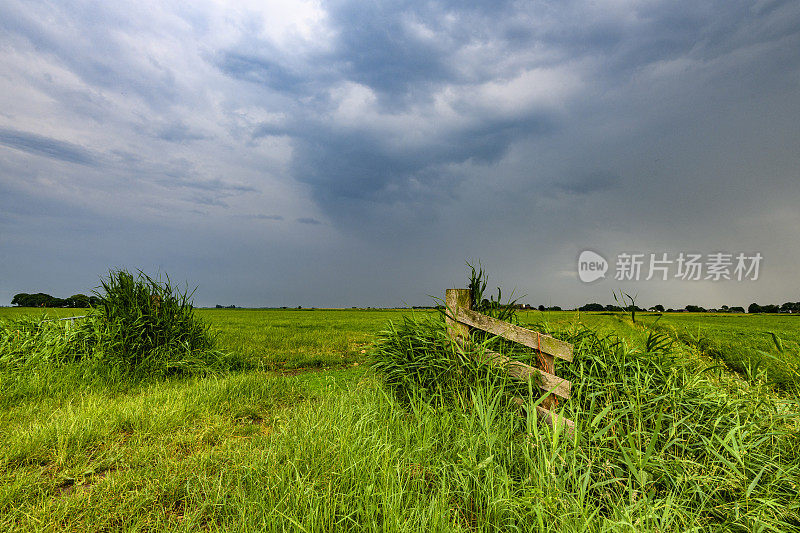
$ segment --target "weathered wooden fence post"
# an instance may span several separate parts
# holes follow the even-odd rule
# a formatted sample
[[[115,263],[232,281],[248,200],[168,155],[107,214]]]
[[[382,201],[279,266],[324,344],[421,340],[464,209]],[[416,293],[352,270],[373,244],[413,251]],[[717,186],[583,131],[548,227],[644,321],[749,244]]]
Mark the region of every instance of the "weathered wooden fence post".
[[[458,341],[465,342],[469,342],[469,332],[470,328],[468,325],[458,322],[457,317],[460,309],[471,309],[471,293],[470,289],[446,289],[446,294],[445,303],[446,307],[445,320],[450,336]]]
[[[548,374],[555,375],[554,356],[543,352],[539,349],[537,356],[538,368]],[[558,401],[556,396],[553,394],[549,394],[542,400],[541,405],[543,408],[548,410],[553,411],[557,405]]]

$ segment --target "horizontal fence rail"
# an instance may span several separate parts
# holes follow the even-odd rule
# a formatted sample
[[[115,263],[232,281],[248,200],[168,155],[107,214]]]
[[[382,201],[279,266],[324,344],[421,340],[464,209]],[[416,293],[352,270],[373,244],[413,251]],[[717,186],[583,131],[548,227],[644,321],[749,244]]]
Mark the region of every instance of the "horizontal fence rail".
[[[53,321],[64,321],[69,320],[71,324],[72,323],[77,319],[82,319],[88,317],[85,315],[79,315],[81,316],[64,317],[60,318],[44,319],[40,320],[40,322]]]
[[[547,335],[484,315],[471,309],[471,294],[469,289],[448,289],[445,296],[446,310],[446,322],[449,333],[459,345],[466,346],[470,341],[470,327],[475,328],[523,345],[537,351],[538,368],[531,366],[495,352],[486,353],[492,363],[505,368],[511,378],[525,381],[534,380],[536,386],[548,394],[536,408],[537,417],[543,420],[552,427],[558,424],[566,427],[569,432],[574,430],[574,422],[554,412],[558,402],[556,396],[566,399],[570,399],[571,387],[570,382],[555,375],[554,357],[567,361],[573,361],[573,345]],[[525,402],[519,398],[514,398],[515,403],[522,406]]]
[[[573,350],[570,344],[556,339],[550,336],[484,315],[470,309],[458,308],[456,319],[460,322],[515,342],[525,346],[567,361],[573,361]]]
[[[60,318],[57,320],[61,321],[70,320],[71,323],[75,321],[73,320],[84,318],[86,318],[86,315],[81,315],[83,316],[76,316]]]

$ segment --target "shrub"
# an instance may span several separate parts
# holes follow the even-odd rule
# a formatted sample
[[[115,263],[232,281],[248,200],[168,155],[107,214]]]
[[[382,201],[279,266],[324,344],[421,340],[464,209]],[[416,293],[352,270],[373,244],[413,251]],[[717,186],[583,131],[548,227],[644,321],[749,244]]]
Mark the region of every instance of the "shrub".
[[[214,340],[207,326],[195,317],[188,291],[181,291],[172,285],[168,277],[163,283],[141,272],[136,276],[124,270],[111,272],[107,280],[101,280],[103,293],[98,294],[100,302],[96,309],[95,326],[100,328],[97,349],[111,354],[129,367],[137,367],[147,361],[158,361],[169,366],[193,354],[203,353],[213,348]]]
[[[179,373],[194,373],[242,366],[242,361],[238,356],[214,350],[215,339],[208,326],[195,316],[189,292],[175,287],[165,275],[166,280],[154,279],[140,271],[135,275],[123,270],[110,271],[108,278],[101,281],[97,306],[91,309],[85,319],[77,321],[73,324],[44,318],[25,318],[0,324],[0,366],[4,368],[20,368],[43,364],[63,364],[76,361],[93,368],[115,369],[127,374],[164,376]]]
[[[484,345],[479,343],[463,346],[456,344],[449,336],[441,312],[434,315],[424,314],[405,317],[399,325],[389,322],[385,330],[380,332],[373,349],[373,369],[382,377],[385,384],[399,400],[406,402],[418,397],[425,400],[439,399],[450,401],[487,379],[497,379],[500,375],[499,371],[486,362]]]

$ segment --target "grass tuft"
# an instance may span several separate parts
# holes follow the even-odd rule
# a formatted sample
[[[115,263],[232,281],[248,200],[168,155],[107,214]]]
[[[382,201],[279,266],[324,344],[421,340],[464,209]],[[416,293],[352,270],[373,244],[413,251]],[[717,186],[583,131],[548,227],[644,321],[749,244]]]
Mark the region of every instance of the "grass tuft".
[[[80,381],[95,373],[106,377],[123,376],[123,380],[210,372],[241,367],[243,363],[238,356],[215,349],[215,338],[208,326],[195,316],[189,293],[173,286],[168,278],[164,282],[140,272],[136,275],[123,270],[111,271],[107,279],[101,280],[100,305],[88,311],[86,318],[70,321],[28,316],[0,322],[0,372],[7,376],[3,381],[4,387],[24,376],[24,380],[35,383],[40,375],[49,376],[58,382],[62,374],[72,375]]]

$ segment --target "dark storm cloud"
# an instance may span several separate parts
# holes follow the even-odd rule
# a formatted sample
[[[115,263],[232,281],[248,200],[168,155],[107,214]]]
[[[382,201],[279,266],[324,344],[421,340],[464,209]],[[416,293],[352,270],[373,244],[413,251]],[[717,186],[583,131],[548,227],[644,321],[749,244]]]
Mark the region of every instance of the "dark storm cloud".
[[[33,154],[61,161],[83,165],[96,165],[95,156],[88,150],[76,144],[27,132],[8,129],[0,129],[0,144],[12,148]]]
[[[308,87],[314,86],[315,67],[329,79],[328,64],[338,65],[342,79],[367,86],[376,96],[375,108],[386,116],[430,102],[441,88],[471,88],[489,80],[507,80],[529,69],[573,62],[576,74],[591,82],[579,101],[584,113],[592,113],[593,92],[618,96],[620,90],[645,69],[677,60],[708,61],[762,43],[797,34],[797,27],[785,21],[798,18],[798,9],[779,2],[759,9],[751,2],[666,2],[591,8],[582,3],[544,4],[510,4],[491,10],[434,2],[371,3],[337,2],[329,5],[329,15],[337,36],[328,55],[308,58],[302,77],[270,62],[237,59],[227,66],[228,72],[253,77],[271,88],[305,95]],[[311,186],[316,202],[334,219],[354,200],[387,203],[418,198],[453,187],[452,177],[444,168],[468,162],[490,166],[503,158],[513,144],[548,135],[581,119],[542,105],[533,105],[510,117],[464,102],[453,106],[466,123],[431,137],[429,143],[407,147],[389,140],[391,132],[314,119],[300,112],[287,126],[261,126],[254,135],[288,134],[294,142],[294,178]],[[551,183],[552,189],[579,196],[610,189],[620,182],[616,172],[587,169],[577,175],[571,172]],[[475,68],[461,69],[471,47],[491,49],[490,61],[476,61]],[[336,101],[316,99],[314,114],[323,117],[335,110]],[[534,48],[541,52],[526,60],[525,52]],[[681,72],[676,72],[675,88],[681,83]],[[422,113],[419,121],[436,121]],[[790,11],[771,18],[781,9]]]
[[[373,88],[384,97],[384,103],[395,105],[426,98],[430,90],[439,84],[457,81],[475,81],[475,75],[461,73],[453,56],[470,43],[492,40],[502,48],[509,46],[522,46],[531,39],[528,34],[515,33],[513,27],[516,14],[511,2],[375,2],[369,3],[346,1],[330,3],[329,12],[332,23],[340,30],[333,58],[343,66],[342,72],[350,79]]]
[[[446,60],[449,50],[453,45],[449,42],[452,36],[443,34],[444,39],[426,41],[412,35],[402,22],[405,14],[416,16],[422,11],[429,12],[428,6],[423,4],[419,9],[409,2],[367,3],[343,2],[331,10],[332,22],[342,29],[347,28],[338,39],[335,57],[344,62],[346,73],[350,79],[367,85],[383,93],[405,93],[419,84],[430,85],[453,78],[452,66],[447,64]],[[438,20],[431,17],[424,20]]]
[[[504,154],[512,141],[546,133],[554,126],[547,115],[508,119],[489,120],[438,139],[431,139],[428,145],[410,150],[394,146],[373,133],[365,132],[340,132],[315,128],[296,138],[295,174],[298,180],[311,185],[315,197],[324,208],[335,214],[343,201],[358,199],[374,202],[391,203],[404,200],[419,200],[421,195],[431,194],[430,186],[446,190],[452,186],[444,166],[470,161],[482,164],[496,163]]]
[[[467,89],[491,80],[499,73],[494,64],[480,64],[466,73],[459,71],[459,54],[464,54],[467,46],[482,44],[490,48],[497,59],[523,51],[537,36],[518,31],[518,12],[506,4],[464,6],[432,2],[370,3],[340,2],[329,5],[329,16],[337,35],[329,52],[307,56],[295,70],[267,57],[280,57],[268,50],[264,57],[229,49],[216,64],[228,76],[244,79],[297,98],[297,106],[287,124],[262,124],[254,129],[253,138],[285,134],[293,140],[292,168],[295,179],[311,186],[312,195],[325,212],[336,219],[353,199],[374,202],[418,201],[425,195],[447,194],[454,182],[445,167],[467,163],[491,165],[500,160],[514,142],[548,134],[559,126],[553,108],[532,106],[512,115],[477,108],[467,98],[451,102],[463,123],[454,127],[444,124],[426,142],[406,147],[391,139],[393,132],[328,120],[339,104],[327,91],[338,82],[362,84],[375,94],[377,112],[389,115],[421,106],[419,120],[437,128],[437,117],[428,115],[426,108],[438,92],[449,86]],[[501,74],[511,78],[531,65],[520,64],[506,68]],[[246,52],[257,48],[258,36],[239,45]]]

